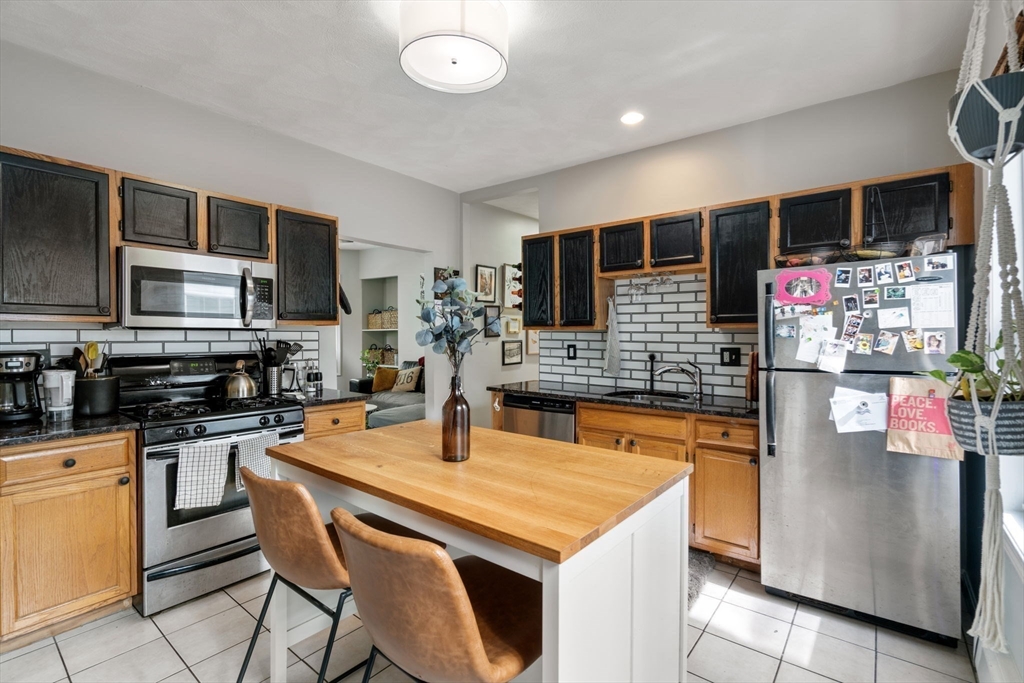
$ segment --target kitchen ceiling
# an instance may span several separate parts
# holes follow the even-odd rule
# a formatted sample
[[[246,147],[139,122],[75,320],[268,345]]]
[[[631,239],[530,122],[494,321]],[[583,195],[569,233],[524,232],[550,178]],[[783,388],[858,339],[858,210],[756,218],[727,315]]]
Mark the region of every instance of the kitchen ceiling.
[[[0,38],[292,137],[460,192],[587,162],[895,84],[957,67],[966,37],[971,2],[918,0],[884,1],[675,2],[506,1],[510,25],[509,74],[500,86],[479,94],[453,95],[431,91],[411,81],[398,66],[398,2],[290,2],[250,1],[148,2],[136,0],[1,2]],[[625,126],[618,119],[632,109],[647,117],[639,125]]]

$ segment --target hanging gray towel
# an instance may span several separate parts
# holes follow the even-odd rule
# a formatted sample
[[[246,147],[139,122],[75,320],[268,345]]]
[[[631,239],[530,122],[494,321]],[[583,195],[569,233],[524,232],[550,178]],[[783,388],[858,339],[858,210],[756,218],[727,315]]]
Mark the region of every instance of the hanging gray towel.
[[[230,445],[227,441],[222,443],[191,445],[182,447],[179,457],[177,477],[177,486],[174,510],[185,509],[220,505],[223,497],[228,469]]]
[[[238,441],[238,451],[235,463],[235,475],[237,492],[245,489],[240,472],[240,467],[247,467],[256,475],[268,479],[271,475],[271,465],[270,458],[265,454],[266,449],[278,445],[279,438],[277,433],[270,433]]]
[[[607,337],[606,350],[603,369],[606,374],[614,376],[618,376],[620,372],[620,345],[617,316],[613,298],[609,297],[607,299],[608,306]]]

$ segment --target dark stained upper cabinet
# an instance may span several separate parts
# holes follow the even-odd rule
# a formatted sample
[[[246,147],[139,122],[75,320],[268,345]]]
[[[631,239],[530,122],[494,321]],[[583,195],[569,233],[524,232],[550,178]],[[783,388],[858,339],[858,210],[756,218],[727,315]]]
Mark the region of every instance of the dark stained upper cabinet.
[[[199,197],[196,192],[125,177],[120,190],[123,198],[123,214],[122,223],[123,239],[127,241],[198,250],[197,210]]]
[[[650,219],[650,266],[657,268],[701,263],[701,216],[699,211],[690,213]]]
[[[559,234],[559,284],[560,326],[591,326],[595,323],[594,278],[594,237],[593,230]]]
[[[336,321],[338,316],[337,253],[337,224],[334,220],[278,209],[276,215],[278,279],[278,318],[289,322],[304,321]]]
[[[643,221],[638,221],[599,228],[600,257],[600,269],[601,273],[639,269],[643,267],[644,249]]]
[[[711,210],[709,214],[709,235],[710,253],[708,284],[709,310],[709,325],[756,324],[759,299],[756,284],[758,270],[768,268],[770,212],[769,202],[765,201],[745,205]]]
[[[209,199],[208,214],[209,230],[209,251],[219,254],[265,259],[269,257],[269,211],[267,207],[243,203],[212,196]]]
[[[523,296],[523,326],[542,327],[553,326],[555,322],[554,315],[554,236],[547,236],[522,240]]]
[[[837,248],[850,246],[851,188],[780,199],[780,232],[778,245],[780,254],[793,254],[819,248]]]
[[[109,196],[111,177],[106,173],[4,153],[0,155],[0,282],[2,286],[1,312],[7,314],[108,317],[111,313]]]
[[[890,240],[909,241],[924,235],[947,235],[951,227],[949,213],[950,182],[948,173],[932,175],[864,186],[863,191],[864,215],[864,243],[880,242]]]

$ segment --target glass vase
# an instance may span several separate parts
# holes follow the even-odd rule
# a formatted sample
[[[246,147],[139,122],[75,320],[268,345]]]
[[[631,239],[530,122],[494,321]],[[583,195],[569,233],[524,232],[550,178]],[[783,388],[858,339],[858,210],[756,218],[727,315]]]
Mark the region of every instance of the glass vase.
[[[468,459],[470,452],[470,406],[463,393],[462,388],[461,377],[453,376],[451,380],[451,390],[449,396],[442,406],[442,457],[444,461],[453,462],[460,462]]]

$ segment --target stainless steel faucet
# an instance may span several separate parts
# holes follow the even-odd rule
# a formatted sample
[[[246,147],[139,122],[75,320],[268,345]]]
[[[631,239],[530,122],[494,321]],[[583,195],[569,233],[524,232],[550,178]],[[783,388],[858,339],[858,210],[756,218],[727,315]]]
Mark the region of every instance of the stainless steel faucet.
[[[692,371],[683,367],[678,365],[664,366],[654,370],[651,382],[651,390],[654,391],[653,382],[653,378],[661,376],[668,373],[679,373],[688,376],[695,385],[693,396],[696,401],[700,401],[703,397],[702,374],[701,368],[692,361],[685,361],[685,363],[693,368]]]

